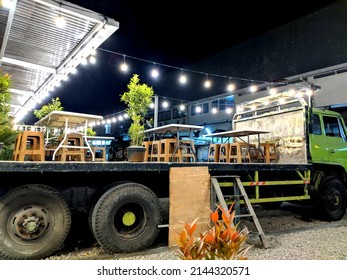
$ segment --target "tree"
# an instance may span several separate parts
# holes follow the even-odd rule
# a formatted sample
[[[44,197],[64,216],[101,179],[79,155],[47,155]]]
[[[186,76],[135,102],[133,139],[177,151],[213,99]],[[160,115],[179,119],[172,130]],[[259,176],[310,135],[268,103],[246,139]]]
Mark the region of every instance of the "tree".
[[[49,103],[41,107],[41,109],[37,110],[34,111],[34,115],[39,119],[41,119],[53,111],[62,111],[63,109],[63,107],[59,98],[59,97],[54,98],[56,99],[52,98],[51,103]],[[88,128],[86,133],[87,133],[88,136],[95,136],[96,134],[96,133],[92,128]]]
[[[51,103],[49,103],[45,105],[42,106],[41,109],[37,110],[34,111],[34,115],[39,119],[41,119],[53,111],[62,111],[63,109],[59,97],[54,98],[56,99],[52,98]]]
[[[154,90],[146,84],[140,84],[139,74],[134,74],[130,81],[131,82],[127,85],[128,91],[123,93],[121,96],[121,100],[127,105],[126,111],[132,122],[129,128],[128,132],[131,139],[131,146],[142,146],[142,143],[145,136],[143,132],[145,130],[146,118],[150,104],[154,95]]]

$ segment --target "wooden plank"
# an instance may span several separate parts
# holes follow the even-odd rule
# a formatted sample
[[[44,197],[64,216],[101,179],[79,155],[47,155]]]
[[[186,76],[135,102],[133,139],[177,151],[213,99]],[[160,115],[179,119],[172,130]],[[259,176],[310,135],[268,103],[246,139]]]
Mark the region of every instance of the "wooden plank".
[[[199,218],[196,233],[204,232],[208,229],[210,221],[210,175],[208,169],[205,165],[204,167],[171,167],[169,177],[170,175],[169,199],[170,197],[169,216],[169,240],[168,245],[171,247],[177,245],[175,238],[175,233],[180,233],[184,227],[184,223],[191,223],[197,218]]]

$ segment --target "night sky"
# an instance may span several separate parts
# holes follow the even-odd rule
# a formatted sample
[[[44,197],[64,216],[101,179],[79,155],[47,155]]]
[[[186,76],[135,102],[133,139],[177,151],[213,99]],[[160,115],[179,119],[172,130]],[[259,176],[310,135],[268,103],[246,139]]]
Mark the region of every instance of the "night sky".
[[[199,98],[199,91],[195,88],[184,88],[179,83],[168,84],[164,76],[179,70],[168,67],[160,67],[161,76],[156,81],[148,75],[153,64],[142,60],[187,69],[194,63],[279,26],[317,10],[336,1],[291,1],[287,2],[279,1],[274,5],[267,1],[219,1],[215,3],[198,1],[133,1],[125,0],[121,1],[113,0],[74,0],[70,2],[105,15],[119,22],[119,28],[97,51],[97,63],[92,65],[79,65],[77,74],[55,91],[51,98],[59,96],[65,111],[73,111],[85,113],[99,114],[105,116],[123,109],[124,105],[119,100],[122,93],[127,90],[126,86],[134,73],[139,74],[141,82],[153,87],[156,95],[165,96],[166,88],[177,89],[177,98],[191,101]],[[125,54],[131,70],[127,73],[122,73],[119,69],[119,65],[123,60],[123,56],[118,54]],[[222,93],[211,90],[211,96]],[[140,58],[140,60],[127,58],[128,57]]]

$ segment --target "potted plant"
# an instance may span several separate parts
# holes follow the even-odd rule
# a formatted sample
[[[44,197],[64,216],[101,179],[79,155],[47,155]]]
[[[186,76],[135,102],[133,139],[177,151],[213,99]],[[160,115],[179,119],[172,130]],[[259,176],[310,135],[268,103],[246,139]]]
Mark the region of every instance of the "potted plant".
[[[145,137],[144,130],[145,130],[146,118],[152,99],[154,95],[154,90],[146,84],[140,83],[139,74],[134,74],[131,79],[129,84],[127,85],[128,91],[124,92],[121,96],[121,101],[127,105],[126,111],[128,115],[131,120],[131,124],[128,130],[128,132],[130,139],[130,145],[127,149],[128,161],[143,161],[146,148],[142,144]],[[132,157],[135,152],[135,158]]]

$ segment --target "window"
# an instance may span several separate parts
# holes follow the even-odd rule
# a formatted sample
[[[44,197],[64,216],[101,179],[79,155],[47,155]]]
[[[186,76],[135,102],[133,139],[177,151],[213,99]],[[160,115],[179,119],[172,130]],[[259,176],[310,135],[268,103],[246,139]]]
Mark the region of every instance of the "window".
[[[169,111],[165,111],[159,112],[158,116],[158,120],[160,121],[164,121],[171,120],[171,110],[167,110]]]
[[[110,124],[106,124],[105,127],[105,134],[111,134],[111,125]]]
[[[324,116],[323,119],[325,134],[327,136],[338,137],[342,137],[340,131],[339,123],[337,118],[336,117]]]
[[[211,104],[212,108],[215,108],[219,110],[219,111],[226,110],[228,108],[234,108],[235,105],[234,100],[234,95],[232,95],[220,99],[211,101]]]
[[[314,113],[312,120],[312,134],[317,135],[322,135],[322,133],[320,121],[319,115],[315,114]]]
[[[174,108],[172,109],[173,119],[181,118],[186,116],[186,111],[182,111],[177,109],[178,108]]]
[[[196,105],[192,105],[191,108],[191,116],[202,114],[208,113],[209,111],[209,104],[208,102],[204,102],[206,103]],[[199,112],[196,111],[197,107],[200,107],[201,111]]]

